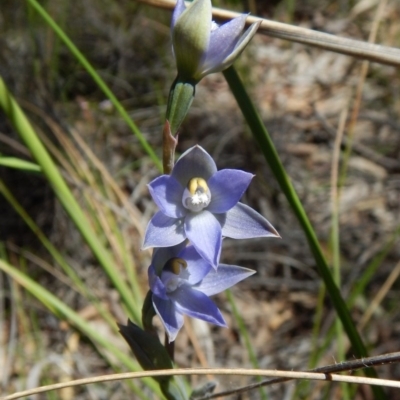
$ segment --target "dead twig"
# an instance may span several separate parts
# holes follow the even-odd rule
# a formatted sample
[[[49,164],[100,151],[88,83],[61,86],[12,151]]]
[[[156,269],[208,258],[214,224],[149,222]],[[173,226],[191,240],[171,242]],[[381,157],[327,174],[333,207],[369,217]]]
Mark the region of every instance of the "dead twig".
[[[343,362],[326,366],[313,369],[307,372],[327,374],[329,376],[334,376],[330,374],[346,371],[348,372],[364,368],[388,364],[395,363],[400,361],[400,351],[372,357]],[[256,383],[239,388],[217,393],[196,400],[203,400],[221,397],[233,394],[238,394],[259,388],[263,386],[267,386],[278,383],[282,383],[293,379],[294,378],[282,377],[277,377],[277,378],[265,380],[261,382]]]
[[[215,394],[198,400],[203,400],[222,396],[233,393],[238,393],[258,387],[294,379],[303,379],[327,381],[347,382],[350,383],[375,385],[400,388],[400,382],[391,380],[364,377],[341,375],[334,374],[334,372],[351,371],[362,368],[392,363],[400,361],[400,352],[395,352],[373,357],[344,362],[315,369],[315,370],[305,372],[297,371],[286,371],[238,368],[237,369],[221,368],[198,368],[161,370],[137,372],[114,374],[81,379],[44,386],[19,392],[0,398],[0,400],[11,400],[59,389],[96,383],[139,378],[179,375],[206,375],[210,374],[217,375],[258,376],[277,377],[272,379],[232,391]]]

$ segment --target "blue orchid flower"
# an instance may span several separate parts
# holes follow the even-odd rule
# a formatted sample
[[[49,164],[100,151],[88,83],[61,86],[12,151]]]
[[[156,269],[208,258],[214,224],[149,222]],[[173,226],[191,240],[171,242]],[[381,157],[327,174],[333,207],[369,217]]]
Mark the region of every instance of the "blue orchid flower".
[[[247,15],[240,16],[220,26],[212,21],[212,6],[210,0],[195,0],[187,9],[184,0],[177,0],[172,19],[171,27],[173,48],[178,70],[178,76],[183,80],[197,82],[206,75],[226,69],[236,60],[255,34],[261,22],[253,23],[243,34]]]
[[[226,323],[220,311],[215,304],[209,297],[223,291],[255,273],[255,271],[246,268],[233,265],[220,264],[217,271],[199,255],[193,246],[183,243],[172,247],[155,249],[148,272],[149,281],[153,305],[165,328],[170,342],[174,341],[184,322],[184,315],[200,319],[219,326],[226,327]]]
[[[276,230],[264,217],[248,206],[239,202],[254,175],[240,170],[230,169],[225,169],[218,171],[215,163],[211,156],[200,146],[194,146],[185,152],[176,163],[170,175],[162,175],[154,180],[148,185],[151,196],[160,209],[149,222],[145,234],[143,248],[156,247],[167,247],[176,245],[188,239],[203,259],[217,269],[222,245],[222,237],[241,239],[261,237],[280,237]]]

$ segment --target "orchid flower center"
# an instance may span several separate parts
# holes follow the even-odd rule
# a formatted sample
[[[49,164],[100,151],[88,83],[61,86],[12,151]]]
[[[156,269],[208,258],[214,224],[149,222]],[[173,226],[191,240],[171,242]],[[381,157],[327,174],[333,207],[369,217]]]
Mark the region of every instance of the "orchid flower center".
[[[180,258],[171,258],[165,265],[163,269],[161,278],[165,286],[167,293],[171,293],[177,289],[188,280],[190,274],[187,270],[187,262]]]
[[[199,177],[195,177],[190,180],[187,186],[184,191],[182,198],[182,203],[184,207],[194,212],[199,212],[210,204],[211,198],[211,193],[209,189],[205,180]]]

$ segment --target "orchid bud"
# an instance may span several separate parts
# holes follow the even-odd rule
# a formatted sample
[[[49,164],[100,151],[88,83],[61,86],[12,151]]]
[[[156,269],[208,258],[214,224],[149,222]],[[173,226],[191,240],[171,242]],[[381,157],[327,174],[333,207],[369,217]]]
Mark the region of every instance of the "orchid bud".
[[[196,84],[206,75],[224,70],[233,64],[255,34],[261,22],[253,23],[243,34],[247,15],[240,16],[220,26],[212,20],[212,9],[211,0],[195,0],[187,9],[184,0],[178,0],[173,13],[171,27],[173,50],[175,56],[178,73],[170,91],[166,118],[169,122],[172,135],[176,134],[190,107],[194,97]]]
[[[180,80],[187,82],[196,83],[201,80],[204,76],[214,72],[222,71],[230,66],[242,52],[256,32],[261,22],[253,23],[243,34],[247,15],[240,16],[220,26],[212,20],[212,6],[210,0],[195,0],[187,9],[183,0],[178,0],[173,14],[171,27],[173,48]]]

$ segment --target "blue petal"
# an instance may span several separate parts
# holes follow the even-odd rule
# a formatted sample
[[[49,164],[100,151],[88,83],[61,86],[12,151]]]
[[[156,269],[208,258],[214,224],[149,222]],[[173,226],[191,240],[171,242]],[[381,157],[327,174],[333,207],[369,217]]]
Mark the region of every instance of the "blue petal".
[[[169,343],[175,340],[178,333],[182,326],[184,321],[183,316],[176,308],[173,301],[169,300],[166,301],[158,297],[153,294],[152,299],[154,308],[157,314],[160,318],[165,328],[169,338]]]
[[[273,226],[261,215],[250,207],[242,203],[239,203],[225,214],[225,220],[222,226],[222,236],[238,239],[243,239],[261,237],[280,237],[280,236]]]
[[[188,283],[191,285],[194,285],[200,282],[209,272],[213,267],[201,257],[194,247],[190,245],[184,249],[180,252],[178,257],[184,259],[187,263],[187,269],[189,273]]]
[[[222,239],[221,230],[221,226],[219,222],[212,213],[205,210],[201,211],[202,212],[188,214],[185,218],[185,232],[192,245],[193,245],[202,258],[209,263],[215,268],[217,268],[221,250]]]
[[[203,293],[193,289],[189,286],[183,285],[170,294],[171,298],[175,303],[177,309],[182,313],[194,318],[196,318],[221,326],[227,326],[222,315],[216,305]]]
[[[202,67],[205,69],[219,65],[234,49],[242,33],[246,21],[247,15],[242,15],[222,25],[211,32],[209,48],[206,54],[206,58],[203,63]]]
[[[165,215],[160,211],[158,211],[149,222],[145,233],[145,237],[142,249],[153,247],[165,247],[177,245],[186,239],[186,236],[184,230],[183,219],[179,219],[171,218]]]
[[[207,68],[203,67],[201,77],[203,77],[214,72],[222,71],[230,66],[239,56],[248,44],[257,31],[257,30],[261,23],[261,21],[252,24],[244,33],[236,44],[234,49],[217,65],[212,65],[209,63],[207,63],[208,67]]]
[[[161,272],[167,261],[172,258],[177,257],[181,250],[186,247],[186,241],[184,241],[179,244],[175,246],[159,248],[156,248],[153,252],[151,264],[154,268],[156,275],[160,276]]]
[[[168,216],[174,218],[180,218],[186,215],[187,211],[182,202],[182,198],[184,189],[176,179],[167,175],[162,175],[148,184],[149,191],[154,201],[163,213]]]
[[[173,30],[177,20],[186,8],[186,6],[184,0],[177,0],[172,16],[171,23],[171,30]]]
[[[207,183],[211,193],[211,202],[207,209],[209,211],[213,213],[224,213],[231,209],[235,205],[236,205],[249,185],[251,180],[255,175],[239,170],[231,169],[225,169],[217,172],[209,179]]]
[[[171,175],[185,188],[190,180],[195,177],[201,177],[207,181],[217,170],[216,164],[210,155],[200,146],[194,146],[188,150],[179,158],[172,171]]]
[[[196,289],[204,293],[205,295],[210,296],[221,292],[227,289],[246,278],[254,274],[256,271],[242,267],[233,265],[219,264],[217,271],[211,270],[205,277],[200,284],[193,288]]]
[[[253,37],[257,31],[262,22],[260,19],[259,21],[255,22],[248,27],[248,28],[243,34],[237,42],[234,49],[232,53],[233,54],[237,53],[239,50],[239,54],[246,47],[249,42]]]
[[[168,300],[169,298],[167,294],[165,286],[161,280],[156,274],[156,272],[152,264],[149,268],[148,271],[148,277],[150,289],[152,293],[161,298],[164,300]]]

